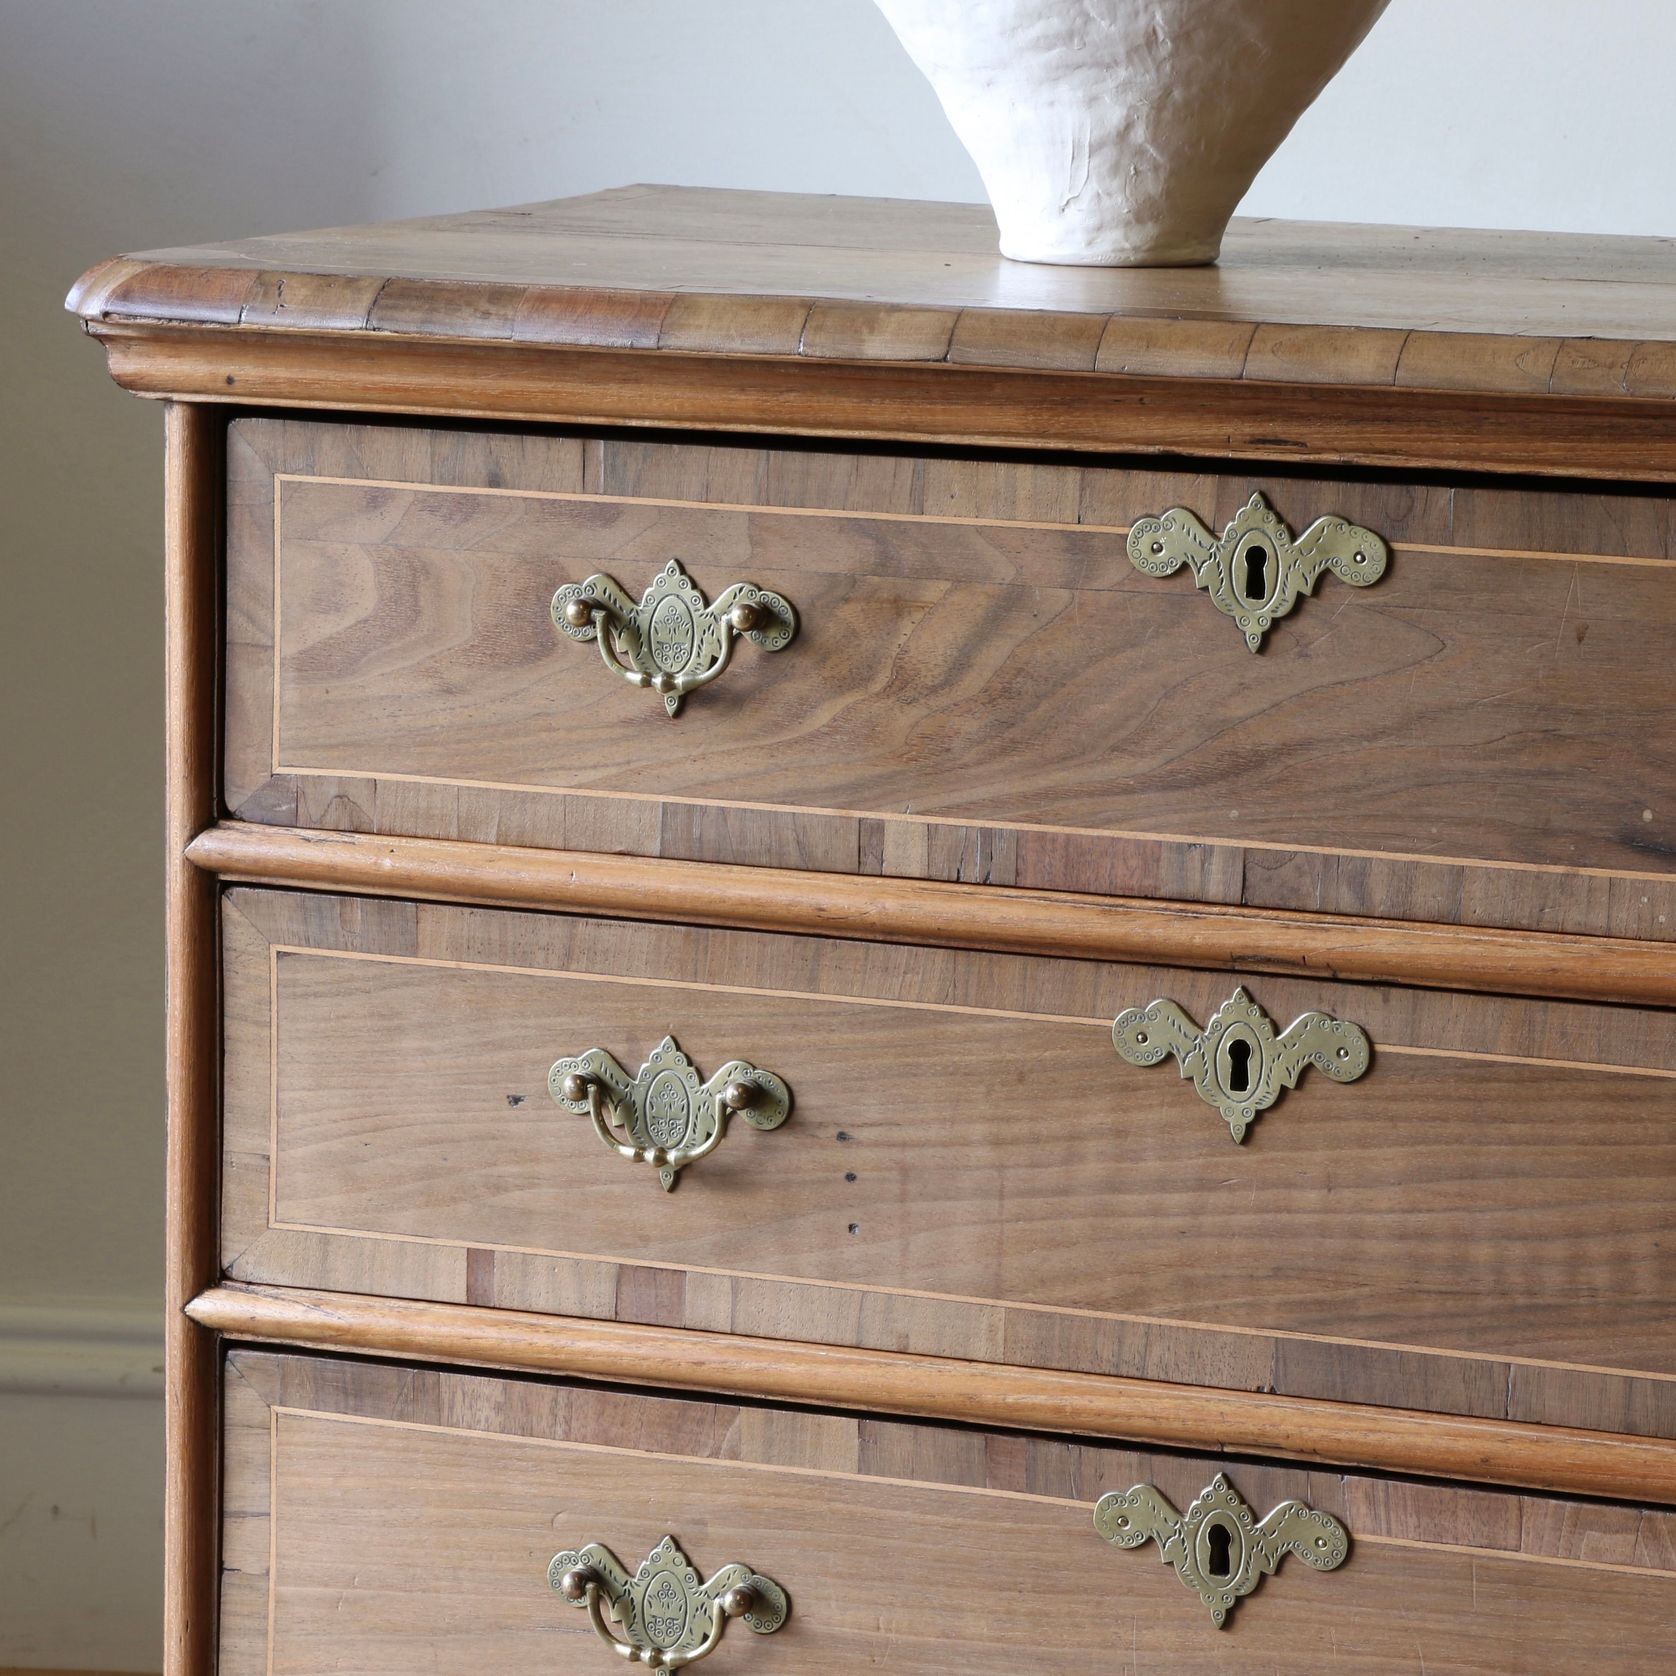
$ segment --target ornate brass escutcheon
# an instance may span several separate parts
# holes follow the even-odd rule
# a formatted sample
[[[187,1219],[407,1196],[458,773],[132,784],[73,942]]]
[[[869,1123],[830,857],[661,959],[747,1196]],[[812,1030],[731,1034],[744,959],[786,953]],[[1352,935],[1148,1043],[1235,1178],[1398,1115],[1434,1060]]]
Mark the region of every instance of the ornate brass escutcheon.
[[[717,678],[727,667],[739,637],[765,652],[779,652],[795,637],[798,625],[795,610],[783,597],[748,583],[732,584],[710,604],[677,560],[670,560],[637,605],[611,577],[597,573],[581,583],[561,586],[553,596],[550,610],[555,625],[574,641],[595,641],[607,668],[634,686],[658,691],[670,716],[676,715],[685,696]]]
[[[1387,544],[1373,532],[1335,516],[1321,517],[1295,539],[1261,494],[1255,494],[1218,539],[1190,511],[1179,507],[1135,522],[1128,535],[1128,556],[1135,567],[1150,576],[1168,576],[1187,563],[1192,569],[1195,587],[1206,589],[1217,609],[1234,620],[1252,652],[1259,651],[1265,632],[1311,591],[1325,569],[1355,587],[1369,586],[1384,573],[1389,558]]]
[[[631,1577],[609,1549],[597,1543],[555,1554],[548,1568],[548,1584],[574,1606],[586,1609],[596,1634],[620,1656],[653,1670],[675,1670],[706,1657],[718,1645],[728,1620],[740,1619],[756,1634],[771,1634],[785,1623],[790,1605],[781,1586],[742,1563],[729,1564],[705,1582],[672,1537],[666,1535]],[[610,1629],[607,1617],[621,1627],[621,1638]]]
[[[1318,1011],[1306,1012],[1279,1034],[1269,1016],[1239,986],[1202,1029],[1172,1000],[1158,999],[1141,1008],[1129,1008],[1114,1020],[1113,1039],[1117,1053],[1131,1064],[1146,1067],[1174,1054],[1183,1078],[1192,1078],[1202,1099],[1221,1113],[1237,1143],[1256,1114],[1274,1104],[1283,1089],[1295,1087],[1306,1067],[1313,1065],[1338,1082],[1353,1082],[1369,1068],[1370,1042],[1362,1028]]]
[[[736,1112],[757,1130],[773,1130],[785,1122],[791,1110],[791,1093],[781,1078],[741,1060],[728,1061],[706,1082],[672,1037],[666,1036],[633,1078],[607,1051],[595,1047],[574,1058],[561,1058],[552,1065],[548,1079],[550,1096],[565,1109],[589,1116],[602,1142],[628,1160],[653,1164],[666,1191],[674,1188],[680,1170],[713,1152],[723,1138],[727,1116]]]
[[[1200,1596],[1217,1627],[1223,1627],[1236,1602],[1256,1589],[1263,1576],[1273,1574],[1286,1553],[1293,1553],[1317,1570],[1330,1571],[1342,1564],[1348,1553],[1348,1535],[1339,1521],[1296,1500],[1285,1501],[1261,1519],[1220,1473],[1181,1515],[1155,1487],[1145,1483],[1101,1498],[1093,1513],[1097,1534],[1118,1547],[1135,1548],[1152,1539],[1159,1544],[1162,1559],[1173,1566],[1181,1581]]]

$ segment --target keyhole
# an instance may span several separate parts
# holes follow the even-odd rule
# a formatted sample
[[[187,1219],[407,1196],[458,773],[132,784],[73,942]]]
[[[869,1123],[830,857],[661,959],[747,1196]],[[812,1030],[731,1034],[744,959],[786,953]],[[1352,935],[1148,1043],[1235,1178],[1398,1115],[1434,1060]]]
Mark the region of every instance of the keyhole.
[[[1268,592],[1267,573],[1268,555],[1266,549],[1255,543],[1246,548],[1243,555],[1244,569],[1244,594],[1247,600],[1255,602],[1266,598]]]
[[[1252,1043],[1237,1037],[1228,1043],[1229,1091],[1238,1094],[1247,1091],[1250,1081],[1249,1064],[1252,1052]]]
[[[1230,1562],[1231,1532],[1222,1524],[1213,1524],[1207,1530],[1207,1573],[1212,1578],[1223,1579],[1229,1576],[1231,1569]]]

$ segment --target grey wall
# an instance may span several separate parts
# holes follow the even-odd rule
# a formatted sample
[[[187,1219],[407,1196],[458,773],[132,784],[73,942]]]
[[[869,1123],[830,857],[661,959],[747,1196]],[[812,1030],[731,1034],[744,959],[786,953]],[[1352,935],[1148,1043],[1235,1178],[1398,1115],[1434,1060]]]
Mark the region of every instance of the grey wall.
[[[0,0],[0,618],[5,624],[3,1054],[0,1105],[0,1665],[146,1670],[156,1665],[160,1454],[155,1356],[160,1241],[159,888],[159,420],[155,409],[116,392],[58,305],[79,270],[121,249],[537,199],[641,180],[931,197],[980,198],[977,177],[869,0]],[[1676,9],[1665,0],[1395,0],[1389,15],[1253,188],[1248,213],[1603,231],[1676,232],[1676,100],[1646,95],[1676,54]]]

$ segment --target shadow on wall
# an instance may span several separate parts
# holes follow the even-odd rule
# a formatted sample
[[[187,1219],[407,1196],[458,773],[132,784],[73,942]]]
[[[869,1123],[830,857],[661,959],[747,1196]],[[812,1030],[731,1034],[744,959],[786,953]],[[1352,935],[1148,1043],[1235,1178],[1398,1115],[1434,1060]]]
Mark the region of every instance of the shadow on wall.
[[[149,1671],[160,1663],[162,1438],[159,1378],[162,1188],[161,962],[161,428],[158,408],[118,393],[60,305],[79,271],[118,250],[275,225],[307,225],[380,213],[376,183],[342,160],[373,153],[376,50],[370,9],[106,0],[0,0],[0,344],[0,433],[7,603],[6,786],[13,818],[0,825],[6,957],[0,968],[7,1092],[0,1114],[7,1191],[0,1221],[0,1668]]]

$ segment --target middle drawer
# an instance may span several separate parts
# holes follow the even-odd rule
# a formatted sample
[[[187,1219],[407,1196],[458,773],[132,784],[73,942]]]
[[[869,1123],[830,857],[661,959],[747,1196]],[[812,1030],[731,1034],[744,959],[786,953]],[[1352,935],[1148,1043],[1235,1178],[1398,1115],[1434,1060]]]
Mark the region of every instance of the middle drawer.
[[[1676,1436],[1676,1061],[1667,1014],[1407,989],[276,892],[234,890],[227,897],[224,1265],[233,1278],[608,1318]]]

